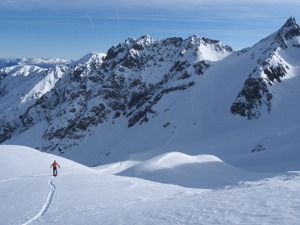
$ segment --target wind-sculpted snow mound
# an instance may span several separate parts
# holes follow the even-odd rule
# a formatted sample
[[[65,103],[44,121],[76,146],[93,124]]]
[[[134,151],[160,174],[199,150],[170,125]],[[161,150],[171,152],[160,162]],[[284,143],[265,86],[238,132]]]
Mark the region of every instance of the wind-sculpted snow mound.
[[[217,157],[212,155],[202,155],[192,156],[178,152],[172,152],[157,156],[146,161],[142,162],[123,171],[117,175],[136,177],[157,182],[177,185],[194,188],[218,188],[230,185],[234,185],[243,180],[256,179],[261,175],[255,174],[251,174],[234,167],[226,163]]]

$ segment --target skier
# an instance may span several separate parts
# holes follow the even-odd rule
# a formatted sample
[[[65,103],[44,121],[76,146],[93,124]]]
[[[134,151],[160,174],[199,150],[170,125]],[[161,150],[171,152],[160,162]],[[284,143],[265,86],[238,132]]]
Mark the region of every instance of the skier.
[[[56,161],[55,159],[53,163],[52,163],[50,168],[53,167],[53,176],[57,176],[57,167],[61,168],[60,167],[59,165]]]

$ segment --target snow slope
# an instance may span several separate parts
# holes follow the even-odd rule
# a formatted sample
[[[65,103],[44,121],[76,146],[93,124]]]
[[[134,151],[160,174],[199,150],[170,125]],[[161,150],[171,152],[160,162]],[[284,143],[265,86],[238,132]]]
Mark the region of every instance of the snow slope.
[[[0,176],[0,224],[12,225],[17,224],[56,224],[60,225],[105,224],[109,225],[128,224],[178,224],[219,225],[224,224],[263,225],[276,224],[295,225],[299,223],[300,201],[299,197],[300,185],[300,172],[291,172],[275,175],[254,181],[248,181],[248,173],[239,172],[245,177],[243,181],[214,189],[185,188],[172,184],[166,185],[143,180],[137,178],[121,177],[113,175],[105,175],[94,169],[89,168],[63,158],[34,150],[27,147],[0,145],[0,165],[2,172]],[[205,172],[207,177],[205,179],[200,172],[198,179],[204,179],[203,183],[213,183],[210,181],[220,179],[225,172],[229,181],[236,177],[231,173],[233,168],[214,156],[204,156],[194,157],[178,153],[170,153],[140,164],[140,168],[145,175],[147,167],[157,169],[168,168],[170,172],[178,173],[179,169],[177,165],[185,163],[212,163]],[[54,179],[51,175],[50,165],[55,158],[60,165],[59,175]],[[222,164],[223,174],[217,175],[221,166],[215,162]],[[194,171],[195,179],[199,171]],[[190,172],[198,168],[189,168]],[[164,179],[168,178],[166,173]]]

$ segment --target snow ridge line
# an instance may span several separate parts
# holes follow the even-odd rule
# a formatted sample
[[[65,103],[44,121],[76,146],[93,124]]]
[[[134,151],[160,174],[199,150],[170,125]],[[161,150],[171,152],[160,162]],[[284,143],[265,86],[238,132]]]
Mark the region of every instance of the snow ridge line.
[[[25,223],[21,225],[27,225],[34,221],[35,220],[36,220],[44,215],[48,209],[52,201],[55,191],[56,187],[53,182],[53,177],[51,177],[49,181],[48,182],[48,183],[51,187],[51,189],[48,195],[46,202],[42,208],[39,212],[38,214],[28,221]]]

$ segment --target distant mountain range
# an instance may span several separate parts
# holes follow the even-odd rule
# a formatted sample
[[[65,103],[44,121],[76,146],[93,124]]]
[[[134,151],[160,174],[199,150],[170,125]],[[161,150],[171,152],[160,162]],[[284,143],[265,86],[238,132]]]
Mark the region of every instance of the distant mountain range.
[[[170,151],[178,151],[190,154],[211,153],[228,160],[239,155],[247,157],[264,152],[278,155],[279,161],[285,153],[293,155],[294,149],[299,149],[300,118],[299,114],[300,80],[300,28],[292,16],[280,29],[251,47],[236,52],[230,47],[216,40],[194,36],[184,39],[177,37],[154,41],[150,36],[146,35],[136,39],[131,38],[109,49],[106,54],[100,53],[90,53],[76,62],[57,59],[34,59],[0,60],[0,143],[25,145],[44,151],[61,155],[87,165],[98,165],[131,159],[136,160],[147,158]]]
[[[19,58],[15,59],[0,59],[0,68],[10,67],[17,66],[27,66],[31,65],[32,66],[36,66],[47,69],[48,68],[52,68],[59,65],[65,65],[67,66],[73,63],[73,61],[62,59],[53,58],[41,59],[20,58]]]

